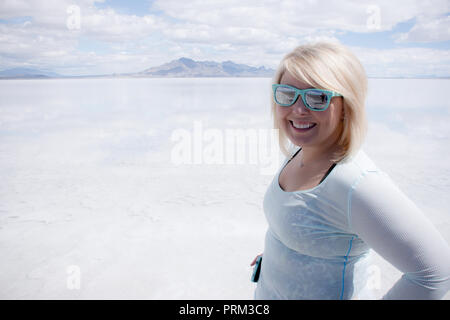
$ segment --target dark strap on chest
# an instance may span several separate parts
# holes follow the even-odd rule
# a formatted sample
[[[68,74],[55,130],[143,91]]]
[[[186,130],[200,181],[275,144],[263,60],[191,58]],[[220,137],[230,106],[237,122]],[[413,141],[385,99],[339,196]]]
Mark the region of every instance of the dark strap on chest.
[[[319,183],[319,184],[323,182],[322,181],[326,178],[336,165],[336,163],[333,163],[333,164],[326,173]]]
[[[325,174],[324,176],[319,183],[319,184],[323,182],[325,178],[326,178],[336,165],[336,163],[332,163],[334,164],[332,165],[331,166]],[[299,148],[291,158],[289,161],[291,161],[299,152],[302,148]]]

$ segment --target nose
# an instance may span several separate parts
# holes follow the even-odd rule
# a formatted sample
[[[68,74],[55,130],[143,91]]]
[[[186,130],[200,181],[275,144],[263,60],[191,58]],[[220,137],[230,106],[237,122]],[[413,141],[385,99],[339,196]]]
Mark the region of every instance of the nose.
[[[310,110],[305,106],[301,97],[300,95],[297,100],[291,107],[292,108],[292,112],[299,114],[306,114],[310,112]]]

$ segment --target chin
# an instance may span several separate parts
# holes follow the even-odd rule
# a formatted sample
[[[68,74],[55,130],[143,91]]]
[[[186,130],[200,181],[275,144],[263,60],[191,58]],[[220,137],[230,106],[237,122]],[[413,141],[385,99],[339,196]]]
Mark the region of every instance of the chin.
[[[300,139],[298,138],[294,139],[293,137],[289,136],[288,137],[289,139],[294,145],[299,146],[305,147],[310,145],[314,143],[311,143],[310,139]]]
[[[291,133],[287,132],[286,136],[294,145],[301,146],[306,146],[311,144],[311,138],[307,137],[303,137],[293,136]]]

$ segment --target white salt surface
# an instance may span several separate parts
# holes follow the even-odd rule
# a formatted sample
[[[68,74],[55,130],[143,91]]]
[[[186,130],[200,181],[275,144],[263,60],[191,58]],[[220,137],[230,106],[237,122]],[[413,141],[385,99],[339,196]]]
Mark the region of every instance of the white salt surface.
[[[267,226],[262,209],[263,196],[274,175],[261,173],[262,163],[207,164],[205,158],[198,164],[175,165],[171,156],[176,143],[170,137],[182,128],[194,136],[195,123],[202,125],[204,134],[210,128],[224,136],[226,129],[253,129],[268,133],[272,123],[269,110],[270,79],[88,79],[66,80],[0,80],[0,274],[0,299],[252,299],[255,285],[249,281],[252,269],[249,264],[262,249]],[[449,92],[450,80],[393,80],[371,79],[368,106],[370,126],[364,149],[369,155],[429,217],[446,240],[450,242],[449,191],[450,102],[435,92]],[[381,270],[378,284],[371,292],[370,298],[380,298],[400,276],[400,272],[375,254],[374,265]],[[207,144],[204,140],[199,148],[204,151]]]

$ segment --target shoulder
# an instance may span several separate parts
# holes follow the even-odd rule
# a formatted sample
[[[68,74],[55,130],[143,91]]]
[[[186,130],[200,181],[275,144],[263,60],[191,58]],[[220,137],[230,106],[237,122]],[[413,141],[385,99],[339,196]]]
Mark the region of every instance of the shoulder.
[[[370,221],[375,222],[386,221],[386,228],[392,228],[388,225],[395,221],[399,222],[405,219],[409,219],[416,217],[416,221],[423,221],[422,212],[412,200],[405,194],[388,174],[377,167],[368,158],[361,156],[360,164],[364,163],[365,165],[360,167],[360,175],[354,178],[347,197],[348,215],[350,226],[352,225],[351,221],[355,219],[358,221]]]
[[[360,192],[360,183],[370,175],[378,179],[384,174],[361,148],[360,150],[351,157],[338,163],[324,181],[322,188],[316,189],[316,193],[334,203],[337,207],[341,208],[342,213],[347,217],[349,216],[349,211],[353,195]]]
[[[333,178],[333,182],[337,187],[349,190],[350,191],[354,190],[359,182],[367,175],[373,175],[373,173],[385,175],[372,160],[366,153],[364,150],[361,149],[349,158],[345,160],[338,163],[335,168]]]
[[[400,196],[404,197],[404,195],[393,180],[385,171],[381,170],[369,156],[361,149],[352,157],[340,165],[340,169],[337,173],[339,183],[344,184],[349,187],[349,197],[365,198],[367,201],[372,200],[375,202],[379,202],[381,196],[383,199]]]
[[[344,170],[349,170],[357,172],[368,171],[380,171],[380,170],[370,157],[367,154],[363,149],[361,149],[358,151],[353,155],[349,158],[339,163]]]
[[[363,203],[367,208],[389,203],[401,204],[405,204],[408,200],[404,193],[400,190],[388,174],[380,169],[375,163],[363,150],[359,150],[354,156],[338,164],[332,178],[329,182],[329,188],[335,196],[338,196],[345,200],[345,205],[348,216],[350,215],[354,202]]]

